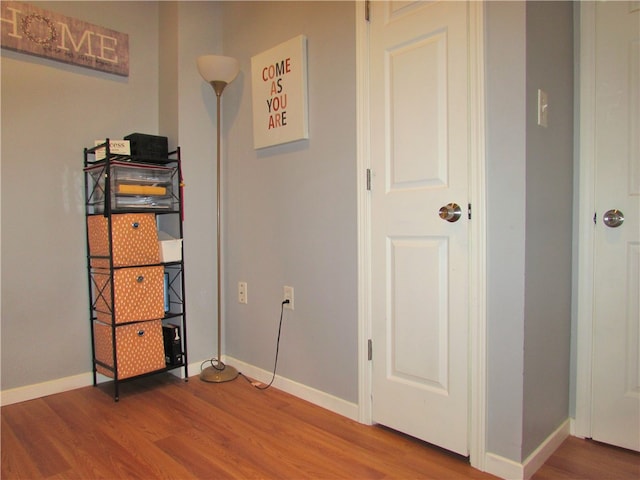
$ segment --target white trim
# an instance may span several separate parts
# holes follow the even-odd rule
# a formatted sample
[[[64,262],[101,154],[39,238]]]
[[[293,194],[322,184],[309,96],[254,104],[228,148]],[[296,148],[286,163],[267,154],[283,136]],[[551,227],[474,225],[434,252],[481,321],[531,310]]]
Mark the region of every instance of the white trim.
[[[584,439],[587,437],[582,436],[577,433],[576,426],[576,419],[570,416],[569,420],[570,424],[569,425],[569,435],[577,438]]]
[[[39,398],[54,394],[61,393],[93,385],[93,379],[92,372],[86,372],[84,373],[47,381],[40,383],[23,386],[1,391],[0,394],[0,405],[4,406]],[[184,380],[184,368],[170,370],[168,372]],[[97,383],[110,382],[110,378],[97,373]],[[201,363],[193,363],[188,366],[190,372],[199,371]]]
[[[0,402],[2,406],[18,403],[93,385],[93,379],[91,371],[80,374],[35,384],[18,387],[0,392]],[[277,375],[274,381],[274,387],[348,418],[358,421],[359,417],[358,405]],[[223,361],[233,366],[252,378],[266,383],[270,381],[272,373],[231,357],[223,357]],[[189,363],[190,380],[197,380],[202,362]],[[168,372],[179,378],[184,379],[184,368],[179,368]],[[111,381],[111,379],[98,374],[98,383]]]
[[[570,434],[570,420],[567,419],[529,455],[523,464],[524,479],[529,479],[536,473],[566,439]]]
[[[469,362],[469,449],[471,465],[483,471],[486,447],[486,224],[485,207],[486,201],[485,118],[484,59],[484,2],[469,2],[469,61],[470,75],[469,104],[472,121],[470,132],[470,198],[474,212],[470,235]],[[369,136],[369,56],[369,29],[363,13],[363,2],[356,2],[357,143],[358,233],[358,331],[359,405],[358,420],[362,423],[371,424],[371,365],[367,358],[367,344],[371,330],[371,303],[370,194],[365,187],[366,170],[370,167]]]
[[[324,392],[286,378],[276,375],[273,384],[274,387],[278,389],[338,414],[356,421],[358,421],[358,405],[347,401]],[[232,357],[226,357],[225,362],[233,366],[241,372],[251,378],[267,384],[269,383],[272,377],[272,372],[263,369],[236,359]],[[239,379],[235,381],[243,381],[245,380]]]
[[[19,387],[0,392],[0,401],[3,406],[47,396],[93,385],[92,372],[85,373],[36,384]],[[358,405],[277,375],[272,385],[279,389],[307,401],[358,422]],[[252,378],[266,383],[270,381],[272,373],[231,357],[223,357],[223,361],[233,366]],[[189,363],[190,380],[197,380],[202,362]],[[184,379],[184,368],[168,371],[179,378]],[[112,380],[111,379],[98,374],[98,383]]]
[[[593,273],[594,235],[592,217],[595,210],[594,148],[595,124],[595,4],[591,2],[584,2],[579,5],[580,28],[579,87],[579,103],[580,107],[579,118],[579,153],[575,165],[579,175],[578,249],[577,328],[576,352],[576,393],[575,434],[581,437],[591,437],[592,356],[593,322],[592,300],[594,292]]]
[[[534,452],[531,453],[523,463],[519,463],[492,453],[488,453],[485,460],[486,472],[504,479],[515,480],[525,480],[531,478],[535,473],[548,459],[569,435],[570,422],[567,418],[550,436],[546,438]]]
[[[369,32],[368,23],[364,18],[364,2],[355,2],[356,14],[356,81],[357,123],[357,190],[358,280],[358,399],[359,407],[358,420],[365,424],[372,424],[371,381],[371,363],[368,359],[368,342],[371,337],[371,275],[370,271],[371,261],[370,193],[366,188],[366,173],[370,165],[370,154],[369,147],[370,143],[369,94]]]
[[[470,223],[469,276],[469,429],[468,435],[470,463],[475,468],[483,470],[486,448],[486,367],[486,186],[485,127],[484,22],[484,2],[469,2],[469,73],[470,77],[469,98],[469,114],[471,121],[469,148],[470,163],[469,168],[469,196],[472,207],[472,219]]]
[[[484,471],[503,479],[514,480],[523,480],[523,466],[519,463],[492,453],[487,453],[484,463],[485,467]]]
[[[18,387],[2,391],[0,394],[0,402],[2,406],[9,405],[67,391],[92,385],[93,381],[91,372],[88,372],[80,374],[35,384]]]

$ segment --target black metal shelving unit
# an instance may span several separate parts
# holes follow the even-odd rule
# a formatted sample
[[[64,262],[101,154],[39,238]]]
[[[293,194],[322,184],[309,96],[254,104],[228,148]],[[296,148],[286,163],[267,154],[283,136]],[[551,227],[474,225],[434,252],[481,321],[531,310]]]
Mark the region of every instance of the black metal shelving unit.
[[[88,287],[90,303],[89,308],[94,386],[98,385],[98,373],[111,378],[113,382],[114,400],[119,401],[119,383],[175,369],[184,369],[184,380],[188,381],[187,333],[183,245],[183,184],[180,151],[179,147],[164,159],[149,161],[140,160],[129,155],[111,154],[110,141],[106,138],[105,143],[84,150],[85,207]],[[119,264],[114,261],[114,240],[113,233],[114,219],[133,214],[151,214],[155,225],[164,224],[179,241],[179,259],[128,264]],[[143,270],[148,274],[153,268],[163,270],[163,313],[149,318],[117,318],[118,290],[116,283],[117,272],[134,273]],[[161,344],[164,365],[158,364],[149,369],[129,375],[121,373],[118,357],[124,329],[134,329],[133,336],[143,337],[151,321],[156,328],[159,322],[165,327],[178,327],[179,338],[173,342],[178,345],[179,355],[166,351],[164,335]],[[104,217],[98,222],[107,228],[100,230],[106,237],[100,239],[106,251],[93,251],[90,231],[93,216]],[[96,334],[97,330],[107,331],[110,338],[110,351],[106,357],[97,355],[96,342],[99,335],[103,353],[105,336]],[[136,172],[152,172],[161,171],[163,176],[160,184],[146,178],[139,179]],[[152,352],[142,352],[145,356],[150,353],[157,357],[158,342],[155,338]],[[121,185],[133,185],[129,190],[123,189]],[[144,274],[137,277],[138,282],[144,281]],[[135,361],[135,355],[127,359]]]

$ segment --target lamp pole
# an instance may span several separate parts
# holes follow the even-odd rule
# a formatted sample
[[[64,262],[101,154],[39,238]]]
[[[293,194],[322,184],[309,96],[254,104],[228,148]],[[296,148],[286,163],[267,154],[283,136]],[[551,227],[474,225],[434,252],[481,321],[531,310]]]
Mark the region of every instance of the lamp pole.
[[[216,97],[216,190],[217,194],[216,198],[217,210],[216,214],[217,234],[217,344],[217,358],[210,360],[211,365],[201,371],[200,378],[203,382],[220,383],[234,380],[239,374],[236,368],[224,364],[221,359],[222,353],[222,302],[221,245],[221,99],[222,93],[229,82],[233,80],[239,71],[237,60],[227,57],[210,55],[198,58],[198,67],[202,76],[208,81],[215,91]],[[228,80],[213,79],[218,75],[224,75]]]

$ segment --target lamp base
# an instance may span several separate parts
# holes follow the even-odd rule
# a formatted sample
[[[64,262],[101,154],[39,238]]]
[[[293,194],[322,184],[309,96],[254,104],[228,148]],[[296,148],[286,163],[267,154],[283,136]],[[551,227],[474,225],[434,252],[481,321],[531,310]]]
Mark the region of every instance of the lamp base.
[[[222,369],[220,369],[210,366],[201,371],[200,376],[200,380],[205,382],[214,383],[221,383],[230,381],[234,380],[238,377],[239,373],[234,367],[228,365],[224,365]]]

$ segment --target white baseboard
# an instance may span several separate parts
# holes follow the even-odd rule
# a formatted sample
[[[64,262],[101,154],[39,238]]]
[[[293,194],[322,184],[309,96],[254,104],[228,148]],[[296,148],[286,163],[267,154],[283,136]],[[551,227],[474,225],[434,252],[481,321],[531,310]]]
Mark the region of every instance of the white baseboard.
[[[273,386],[283,391],[333,412],[356,421],[358,421],[358,405],[305,385],[280,376],[276,375]],[[263,383],[267,383],[271,380],[272,372],[264,370],[231,357],[228,357],[223,360],[233,366],[246,375]]]
[[[93,384],[93,379],[91,371],[80,374],[71,376],[35,384],[4,390],[0,394],[0,402],[2,406],[13,404],[75,389],[91,385]]]
[[[528,479],[532,477],[535,472],[540,468],[565,440],[570,434],[570,420],[567,419],[524,461],[524,479]]]
[[[0,392],[0,404],[4,406],[88,386],[93,385],[92,372],[87,372],[81,374],[6,390]],[[277,388],[309,402],[351,419],[358,421],[358,405],[344,400],[313,388],[276,375],[273,385]],[[262,382],[266,383],[270,381],[272,373],[233,358],[222,359],[248,376]],[[188,365],[190,376],[199,375],[202,362],[195,362]],[[184,378],[184,369],[180,368],[169,372],[179,378]],[[112,380],[98,374],[98,383]]]
[[[486,472],[508,480],[528,480],[547,460],[570,434],[570,421],[568,418],[533,452],[527,458],[522,464],[509,459],[490,453],[486,453],[484,469]]]
[[[81,374],[70,376],[35,384],[18,387],[11,389],[0,391],[0,405],[3,406],[30,400],[93,385],[93,377],[91,372],[86,372]],[[179,378],[184,378],[184,368],[177,369],[168,371]],[[110,381],[113,379],[97,373],[97,384]],[[200,363],[194,363],[189,365],[189,372],[199,373]]]
[[[510,480],[523,480],[524,470],[523,465],[519,463],[501,456],[489,452],[485,454],[484,471],[503,479]]]

